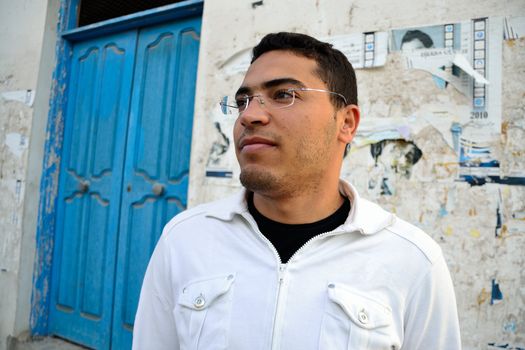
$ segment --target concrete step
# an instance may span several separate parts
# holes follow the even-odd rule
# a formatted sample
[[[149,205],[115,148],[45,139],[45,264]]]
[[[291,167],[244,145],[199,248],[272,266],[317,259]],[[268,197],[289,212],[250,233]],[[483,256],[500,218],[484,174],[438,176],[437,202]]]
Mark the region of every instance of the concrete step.
[[[11,341],[8,347],[8,350],[81,350],[90,349],[76,344],[74,344],[59,338],[51,337],[43,337],[41,338],[22,341],[18,340]]]

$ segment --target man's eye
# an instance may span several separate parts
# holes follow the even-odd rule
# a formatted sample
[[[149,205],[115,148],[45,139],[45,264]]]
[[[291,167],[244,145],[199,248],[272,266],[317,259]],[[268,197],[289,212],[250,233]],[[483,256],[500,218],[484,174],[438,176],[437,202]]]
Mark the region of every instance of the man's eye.
[[[247,103],[247,98],[237,98],[235,101],[235,106],[236,104],[237,108],[242,109],[246,107]]]
[[[277,90],[273,95],[273,99],[274,101],[283,102],[287,102],[291,101],[294,97],[294,95],[293,91],[287,90]]]

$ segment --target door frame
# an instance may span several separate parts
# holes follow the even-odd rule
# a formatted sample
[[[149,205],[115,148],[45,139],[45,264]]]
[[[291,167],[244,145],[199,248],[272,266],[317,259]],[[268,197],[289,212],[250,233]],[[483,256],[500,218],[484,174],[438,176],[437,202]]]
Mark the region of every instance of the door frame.
[[[59,20],[57,24],[56,63],[52,79],[53,83],[51,89],[44,152],[36,234],[36,247],[34,263],[30,321],[30,333],[34,336],[43,336],[48,335],[52,267],[56,225],[56,212],[61,156],[62,158],[64,124],[67,102],[67,88],[70,72],[72,45],[75,42],[119,32],[134,28],[147,26],[189,17],[202,16],[204,0],[189,0],[104,21],[78,28],[76,25],[80,0],[60,0]]]

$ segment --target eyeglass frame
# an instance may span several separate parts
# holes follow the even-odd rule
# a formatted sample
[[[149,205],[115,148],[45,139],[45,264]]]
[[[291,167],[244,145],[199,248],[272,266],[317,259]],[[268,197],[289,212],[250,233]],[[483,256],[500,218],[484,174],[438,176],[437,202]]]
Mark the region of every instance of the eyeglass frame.
[[[240,95],[246,100],[246,104],[241,112],[239,105],[232,105],[223,101],[227,100],[228,96],[223,97],[219,104],[224,115],[228,115],[227,111],[228,107],[233,109],[238,110],[238,115],[240,115],[249,107],[250,103],[253,98],[257,97],[260,105],[267,106],[263,98],[263,94],[259,94],[249,95],[243,94],[245,95]],[[339,93],[327,90],[314,88],[302,87],[297,88],[290,88],[281,90],[284,92],[292,93],[293,98],[291,103],[287,105],[279,107],[271,107],[274,109],[282,109],[290,107],[295,104],[295,91],[308,91],[323,92],[341,97],[345,103],[345,105],[349,105],[345,96]]]

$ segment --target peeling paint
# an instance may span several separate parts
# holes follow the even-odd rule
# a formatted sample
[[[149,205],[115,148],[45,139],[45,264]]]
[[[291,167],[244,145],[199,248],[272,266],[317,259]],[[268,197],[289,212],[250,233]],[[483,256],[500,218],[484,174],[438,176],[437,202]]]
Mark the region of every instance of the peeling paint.
[[[19,133],[8,133],[6,136],[5,143],[8,148],[12,154],[19,158],[22,156],[24,151],[27,150],[28,145],[27,138],[26,136]]]
[[[516,333],[517,326],[515,321],[508,321],[510,322],[505,322],[503,325],[503,330],[507,333]]]
[[[502,233],[502,218],[500,206],[501,206],[501,190],[498,191],[499,195],[499,199],[498,206],[496,212],[496,219],[495,232],[495,236],[496,238],[501,237]]]
[[[495,279],[493,279],[492,282],[491,302],[491,305],[497,304],[502,302],[503,300],[503,294],[500,289],[499,285]]]
[[[480,231],[477,229],[472,229],[469,231],[469,235],[474,238],[479,238],[481,235]]]
[[[443,205],[440,207],[439,216],[442,218],[448,215],[448,212],[445,205]]]
[[[485,288],[484,287],[478,295],[477,300],[477,304],[480,305],[486,302],[490,298],[491,294],[487,292]]]
[[[59,38],[56,45],[57,64],[54,72],[50,99],[51,103],[48,116],[45,151],[43,162],[43,169],[40,190],[41,195],[39,207],[39,216],[37,225],[36,248],[34,266],[30,321],[31,335],[36,336],[48,335],[49,296],[49,287],[51,275],[51,267],[53,255],[55,223],[55,207],[58,190],[58,178],[62,149],[63,130],[64,124],[63,113],[66,103],[66,85],[69,60],[71,49],[67,42]],[[60,8],[58,31],[64,31],[67,27],[70,2],[62,0]]]
[[[488,343],[489,349],[495,348],[511,350],[525,350],[525,347],[517,346],[513,346],[508,343],[498,343],[490,342],[492,343]]]

